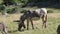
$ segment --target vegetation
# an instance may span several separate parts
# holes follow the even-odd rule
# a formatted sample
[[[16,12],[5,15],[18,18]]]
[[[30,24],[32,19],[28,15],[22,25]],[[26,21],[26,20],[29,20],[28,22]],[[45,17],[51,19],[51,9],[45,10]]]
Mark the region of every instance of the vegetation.
[[[10,14],[18,12],[17,11],[17,9],[15,8],[11,8],[13,9],[7,9],[7,13],[11,13]]]
[[[57,32],[57,28],[60,23],[60,0],[8,0],[2,1],[4,0],[0,0],[0,22],[5,22],[7,26],[8,34],[57,34],[56,30]],[[48,17],[47,21],[48,19],[47,24],[47,28],[45,29],[46,28],[42,28],[42,22],[43,21],[39,20],[38,21],[39,17],[36,22],[36,19],[34,22],[34,28],[36,29],[32,30],[31,26],[28,26],[31,28],[28,30],[25,29],[24,31],[23,27],[21,32],[17,31],[18,25],[18,23],[16,22],[12,22],[15,20],[19,20],[19,19],[21,15],[21,13],[25,12],[27,10],[35,10],[39,8],[40,8],[43,7],[47,8],[48,12]],[[2,17],[1,12],[5,12],[5,10],[8,14],[9,12],[8,16],[3,16]],[[14,14],[12,13],[17,13],[15,12],[22,12],[20,13]],[[8,2],[4,2],[6,1],[7,1]],[[26,25],[26,20],[25,23]],[[0,33],[1,34],[1,31]]]
[[[52,10],[48,10],[47,13],[53,13],[53,11]]]
[[[57,28],[60,23],[60,15],[59,17],[60,13],[52,13],[48,14],[48,15],[47,28],[42,28],[42,21],[40,20],[34,21],[34,28],[36,29],[32,30],[31,24],[29,27],[29,30],[25,30],[27,29],[20,31],[22,32],[18,31],[17,30],[18,26],[17,28],[18,24],[17,22],[12,22],[15,20],[19,20],[19,19],[21,15],[22,14],[10,14],[8,17],[4,16],[0,16],[0,22],[4,21],[6,23],[4,24],[8,24],[7,25],[8,34],[57,34],[56,30],[57,32]],[[25,23],[26,25],[26,20]],[[22,29],[23,29],[23,28],[22,27]],[[1,34],[1,33],[0,32],[0,34]]]
[[[0,11],[5,9],[5,6],[1,5],[0,6]]]
[[[22,11],[23,13],[23,10],[27,9],[31,8],[29,9],[37,9],[32,7],[34,7],[41,8],[39,7],[51,8],[52,8],[52,9],[52,10],[48,10],[48,13],[52,13],[56,11],[53,10],[54,9],[57,9],[56,12],[58,12],[60,11],[58,9],[60,9],[59,6],[60,8],[60,0],[0,0],[1,1],[0,4],[0,13],[2,9],[3,10],[4,10],[3,12],[5,12],[6,9],[7,14],[8,13],[12,13],[15,12],[13,13]],[[7,11],[6,8],[10,8],[12,9],[7,9]],[[12,8],[13,6],[15,8]],[[12,7],[10,7],[11,5]],[[20,10],[21,8],[22,10]],[[27,8],[27,7],[28,7],[29,8]],[[25,12],[25,11],[24,10],[24,12]],[[57,11],[57,10],[58,10],[58,11]]]

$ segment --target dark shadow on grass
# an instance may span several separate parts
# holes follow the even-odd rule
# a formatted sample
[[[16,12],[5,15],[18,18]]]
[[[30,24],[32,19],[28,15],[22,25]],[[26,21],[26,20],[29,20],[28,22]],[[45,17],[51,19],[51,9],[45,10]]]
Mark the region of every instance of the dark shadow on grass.
[[[19,32],[23,32],[25,30],[23,29]]]
[[[13,33],[19,31],[17,30],[10,30],[12,31],[8,31],[8,33]],[[20,31],[18,32],[23,32],[25,30],[23,29]]]
[[[19,31],[17,30],[12,30],[14,31],[10,30],[12,31],[8,31],[8,33],[13,33]]]
[[[58,25],[57,32],[57,34],[60,34],[60,25]]]
[[[12,22],[20,22],[20,20],[15,20]]]
[[[33,17],[35,18],[32,18],[32,20],[37,21],[41,19],[37,17]]]

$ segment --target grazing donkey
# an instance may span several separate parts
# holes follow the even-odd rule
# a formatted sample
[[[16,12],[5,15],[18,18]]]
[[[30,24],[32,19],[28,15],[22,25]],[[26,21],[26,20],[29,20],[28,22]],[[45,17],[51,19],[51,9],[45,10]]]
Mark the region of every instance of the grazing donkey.
[[[7,32],[6,27],[4,23],[0,23],[0,30],[2,33],[3,34],[7,34]]]
[[[27,31],[29,28],[29,19],[31,21],[32,29],[34,29],[32,18],[36,17],[41,18],[42,18],[43,26],[42,24],[42,28],[44,25],[45,29],[46,27],[47,15],[47,10],[44,8],[40,8],[42,9],[36,9],[36,10],[31,12],[29,9],[27,12],[23,12],[25,13],[21,16],[20,21],[18,26],[18,30],[21,29],[22,25],[25,29],[24,21],[27,19]]]

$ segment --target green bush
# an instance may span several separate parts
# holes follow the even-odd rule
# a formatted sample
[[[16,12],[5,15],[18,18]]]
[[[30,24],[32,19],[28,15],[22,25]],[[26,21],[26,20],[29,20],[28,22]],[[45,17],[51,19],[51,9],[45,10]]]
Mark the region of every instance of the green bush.
[[[5,9],[6,8],[2,5],[0,5],[0,11]]]
[[[23,10],[21,11],[20,12],[20,13],[24,13],[28,10]]]
[[[48,10],[47,13],[53,13],[53,10]]]
[[[11,8],[13,9],[7,9],[7,13],[12,14],[17,12],[16,8]]]
[[[20,2],[26,4],[28,1],[29,0],[20,0]]]

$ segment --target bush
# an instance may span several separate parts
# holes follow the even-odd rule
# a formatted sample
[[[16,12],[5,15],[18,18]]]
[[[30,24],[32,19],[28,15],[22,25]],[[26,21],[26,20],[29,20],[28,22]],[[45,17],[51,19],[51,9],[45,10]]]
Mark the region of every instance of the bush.
[[[20,12],[20,13],[24,13],[28,10],[23,10],[21,11]]]
[[[5,9],[6,8],[2,5],[0,5],[0,11]]]
[[[53,13],[53,10],[48,10],[47,13]]]
[[[11,8],[13,9],[7,9],[7,13],[8,13],[12,14],[17,12],[16,8]]]

